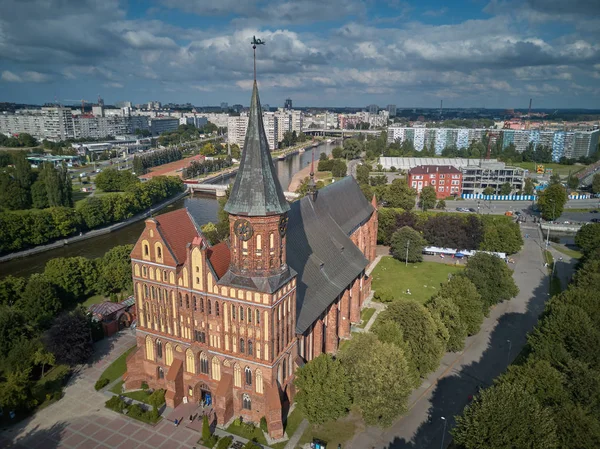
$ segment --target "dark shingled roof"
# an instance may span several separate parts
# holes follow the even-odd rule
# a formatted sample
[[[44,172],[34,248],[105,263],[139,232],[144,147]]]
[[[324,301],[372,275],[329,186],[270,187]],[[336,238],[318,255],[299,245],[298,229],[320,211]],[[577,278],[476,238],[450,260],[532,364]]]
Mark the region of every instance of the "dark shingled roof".
[[[264,129],[262,114],[256,81],[254,81],[248,124],[240,166],[229,199],[224,208],[226,212],[236,215],[259,216],[282,214],[289,210],[290,208],[275,172],[266,135]]]
[[[447,165],[421,165],[413,168],[408,171],[409,175],[429,174],[437,173],[448,174],[446,173],[458,174],[462,173],[460,170],[453,166]]]
[[[308,196],[291,204],[287,237],[287,263],[298,273],[297,288],[297,319],[296,332],[301,333],[306,331],[314,322],[344,290],[368,265],[368,260],[349,238],[350,234],[373,214],[373,208],[363,195],[357,183],[350,176],[318,191],[315,202]]]

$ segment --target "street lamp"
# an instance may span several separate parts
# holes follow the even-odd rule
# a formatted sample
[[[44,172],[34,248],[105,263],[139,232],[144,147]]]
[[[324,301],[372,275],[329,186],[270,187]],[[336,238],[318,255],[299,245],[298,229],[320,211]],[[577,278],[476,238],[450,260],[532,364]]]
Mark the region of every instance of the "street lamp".
[[[550,228],[550,224],[548,224],[547,233],[546,245],[546,249],[548,248],[549,242]],[[553,211],[552,218],[554,221],[555,217],[555,203],[553,199],[549,199],[553,206]]]
[[[440,449],[444,449],[444,441],[446,430],[447,422],[446,418],[442,416],[441,418],[444,422],[444,424],[442,438]]]
[[[509,366],[510,362],[510,355],[512,347],[512,343],[511,340],[507,340],[507,342],[509,345],[509,347],[507,355],[507,367]]]
[[[408,255],[410,243],[410,240],[407,240],[406,247],[406,251],[405,266],[407,266],[408,262]]]

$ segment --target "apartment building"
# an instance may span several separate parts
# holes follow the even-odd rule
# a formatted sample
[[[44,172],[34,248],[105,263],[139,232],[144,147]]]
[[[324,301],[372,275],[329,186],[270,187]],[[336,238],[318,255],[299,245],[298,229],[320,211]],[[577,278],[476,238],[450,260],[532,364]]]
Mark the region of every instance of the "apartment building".
[[[479,165],[470,165],[462,169],[462,194],[481,194],[485,188],[490,187],[494,189],[495,194],[499,194],[501,186],[506,183],[510,183],[512,192],[522,191],[524,187],[524,171],[522,168],[506,166],[503,162],[480,160]]]
[[[463,174],[460,170],[453,166],[447,165],[422,165],[413,168],[408,171],[407,177],[408,185],[420,193],[424,187],[431,186],[435,189],[437,198],[442,199],[454,195],[459,196],[461,192]]]
[[[248,124],[248,113],[243,113],[238,116],[230,116],[228,119],[227,129],[228,141],[231,144],[236,144],[241,148],[243,148]],[[270,150],[272,151],[278,148],[278,142],[283,138],[283,133],[279,132],[277,112],[263,112],[262,117],[262,121]],[[281,139],[279,137],[281,134]]]

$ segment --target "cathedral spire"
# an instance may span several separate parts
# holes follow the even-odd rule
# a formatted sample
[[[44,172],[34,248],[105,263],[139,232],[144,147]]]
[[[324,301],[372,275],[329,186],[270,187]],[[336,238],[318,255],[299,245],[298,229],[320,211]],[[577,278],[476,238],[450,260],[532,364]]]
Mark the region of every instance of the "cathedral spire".
[[[229,199],[225,206],[224,211],[234,215],[259,216],[275,215],[287,212],[290,208],[276,174],[270,152],[268,141],[265,133],[261,108],[256,79],[254,81],[249,114],[249,118],[240,165]],[[252,42],[255,53],[256,45],[265,44],[259,39],[254,38]]]

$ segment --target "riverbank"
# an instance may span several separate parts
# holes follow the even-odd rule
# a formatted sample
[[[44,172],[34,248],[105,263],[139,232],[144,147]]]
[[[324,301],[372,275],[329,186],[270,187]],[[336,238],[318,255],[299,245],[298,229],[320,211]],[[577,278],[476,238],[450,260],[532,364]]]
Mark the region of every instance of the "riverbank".
[[[74,243],[89,239],[113,232],[128,226],[136,222],[150,217],[153,213],[157,212],[188,195],[190,193],[186,190],[132,217],[127,220],[109,225],[102,228],[92,230],[85,233],[64,239],[61,239],[49,244],[37,246],[29,249],[4,255],[0,259],[0,263],[7,262],[16,259],[26,257],[62,247]]]

